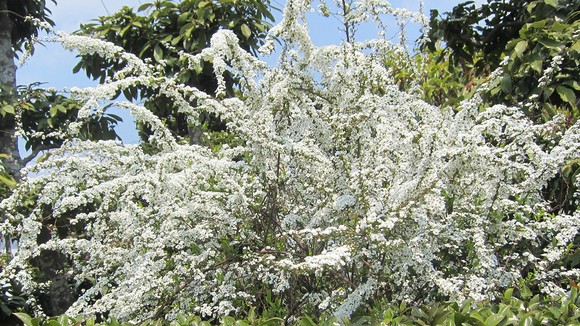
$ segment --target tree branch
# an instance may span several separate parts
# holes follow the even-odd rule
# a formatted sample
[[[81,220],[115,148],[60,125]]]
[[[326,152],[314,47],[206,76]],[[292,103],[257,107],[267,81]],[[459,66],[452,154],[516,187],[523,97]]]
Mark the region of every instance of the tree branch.
[[[346,6],[346,1],[344,0],[342,0],[343,17],[344,21],[343,23],[345,28],[346,37],[346,41],[347,43],[351,43],[351,37],[350,33],[349,22],[347,18],[348,13],[349,13]]]
[[[40,146],[33,150],[31,154],[28,156],[22,159],[22,165],[25,166],[37,156],[42,151],[58,148],[55,146]]]

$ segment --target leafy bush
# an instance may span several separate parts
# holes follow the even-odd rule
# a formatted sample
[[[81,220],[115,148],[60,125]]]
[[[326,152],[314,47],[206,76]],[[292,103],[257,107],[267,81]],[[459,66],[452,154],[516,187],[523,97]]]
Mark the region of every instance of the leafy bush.
[[[228,316],[216,320],[204,320],[198,316],[187,316],[180,315],[172,322],[162,321],[147,321],[140,324],[142,326],[166,325],[175,326],[207,326],[211,325],[236,326],[264,326],[287,325],[307,326],[343,324],[348,325],[477,325],[485,326],[512,325],[580,325],[580,298],[577,287],[571,287],[566,296],[556,300],[538,295],[533,295],[530,290],[523,286],[515,292],[520,294],[514,296],[514,287],[506,290],[499,303],[481,302],[477,303],[472,300],[461,302],[446,302],[434,303],[421,306],[409,306],[404,303],[373,308],[379,312],[375,315],[360,316],[352,320],[331,318],[324,317],[318,320],[309,316],[302,316],[292,323],[288,324],[282,318],[257,316],[253,308],[244,319],[238,319]],[[126,323],[121,323],[112,318],[104,322],[95,322],[95,318],[70,318],[64,315],[47,319],[33,318],[25,314],[17,313],[18,318],[27,326],[68,326],[72,325],[101,326],[118,326],[133,325]]]
[[[441,18],[436,10],[432,11],[429,31],[423,49],[439,54],[439,60],[446,58],[449,63],[449,69],[456,77],[451,79],[460,82],[468,76],[476,82],[489,74],[489,71],[503,65],[503,76],[495,81],[487,96],[486,103],[494,104],[520,105],[533,121],[547,121],[559,113],[564,113],[572,120],[578,119],[580,113],[578,110],[580,86],[578,80],[580,57],[580,43],[578,39],[578,31],[580,24],[580,5],[579,1],[541,0],[528,0],[506,1],[490,0],[477,7],[472,0],[460,3]],[[446,42],[442,49],[438,49],[439,41]]]

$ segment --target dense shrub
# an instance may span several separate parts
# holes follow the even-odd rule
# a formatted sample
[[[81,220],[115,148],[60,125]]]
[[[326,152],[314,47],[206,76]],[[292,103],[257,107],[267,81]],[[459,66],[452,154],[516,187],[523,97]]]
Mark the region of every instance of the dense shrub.
[[[404,303],[397,305],[391,305],[374,307],[375,315],[358,316],[352,320],[323,317],[318,320],[308,316],[303,316],[290,325],[306,326],[343,324],[348,325],[478,325],[486,326],[511,325],[580,325],[580,298],[577,287],[573,287],[565,296],[557,300],[534,294],[523,285],[515,296],[513,288],[508,289],[503,295],[500,302],[496,303],[482,302],[477,303],[472,300],[461,302],[442,302],[419,306],[409,306]],[[163,321],[146,321],[140,326],[151,325],[192,326],[220,325],[227,326],[266,326],[285,325],[284,320],[279,317],[258,316],[253,308],[245,318],[222,317],[218,320],[205,320],[198,316],[188,316],[178,315],[176,320],[171,322]],[[120,323],[113,318],[103,322],[95,322],[95,318],[88,318],[84,317],[72,318],[61,316],[43,320],[39,318],[33,318],[25,314],[16,314],[28,326],[64,326],[75,325],[120,326],[131,325],[126,323]]]
[[[96,315],[134,322],[159,319],[176,320],[179,314],[198,314],[205,318],[242,315],[253,306],[259,314],[277,306],[276,315],[295,322],[303,315],[348,318],[381,301],[420,304],[450,299],[462,302],[493,300],[523,277],[539,292],[559,298],[579,275],[578,268],[561,268],[580,227],[580,215],[576,208],[568,212],[552,211],[542,192],[564,163],[577,158],[580,147],[579,123],[563,129],[560,116],[543,124],[534,124],[519,108],[500,105],[483,108],[481,96],[503,72],[497,70],[469,100],[460,102],[458,111],[437,108],[421,100],[419,94],[402,92],[383,58],[398,47],[383,39],[344,43],[339,46],[317,47],[310,42],[304,22],[309,1],[289,1],[282,22],[271,30],[271,40],[261,49],[268,52],[275,36],[284,43],[278,67],[270,68],[240,48],[235,33],[222,29],[211,39],[211,47],[194,56],[181,54],[193,69],[203,61],[212,61],[218,84],[215,97],[158,73],[159,69],[111,44],[79,36],[57,35],[64,46],[124,63],[123,68],[98,88],[76,89],[71,93],[88,104],[79,111],[80,120],[92,116],[103,100],[109,101],[124,88],[142,84],[171,100],[194,126],[202,113],[218,115],[238,141],[213,148],[178,143],[160,119],[139,105],[116,101],[116,105],[132,111],[139,123],[150,125],[152,150],[112,141],[68,140],[46,160],[28,168],[29,176],[0,206],[6,217],[1,231],[20,237],[19,251],[2,272],[2,279],[20,283],[30,305],[43,314],[37,300],[56,277],[66,278],[79,295],[67,313]],[[389,12],[389,5],[364,0],[350,9],[349,19],[364,21],[366,13]],[[64,264],[51,275],[37,271],[44,254],[60,255]],[[236,98],[225,97],[225,71],[239,80]],[[78,135],[79,129],[72,128],[70,136]]]

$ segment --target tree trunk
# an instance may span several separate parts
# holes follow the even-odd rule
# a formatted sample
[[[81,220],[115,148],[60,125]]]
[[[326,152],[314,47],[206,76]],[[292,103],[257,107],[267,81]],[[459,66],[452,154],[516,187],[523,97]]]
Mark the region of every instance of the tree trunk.
[[[49,250],[43,250],[35,260],[41,273],[50,283],[49,288],[40,297],[39,303],[48,315],[58,315],[65,312],[75,300],[75,291],[69,286],[66,271],[67,267],[65,255]],[[16,93],[16,65],[14,61],[15,55],[12,44],[12,33],[13,23],[8,11],[8,0],[0,0],[0,86],[1,96],[6,100],[15,99]],[[19,153],[16,132],[16,121],[15,116],[7,113],[4,117],[0,116],[0,153],[8,154],[9,158],[2,160],[7,170],[18,182],[21,176],[20,172],[24,165]],[[37,240],[41,243],[48,241],[45,231]],[[9,244],[10,239],[7,239],[7,247]]]
[[[7,0],[0,0],[0,90],[3,96],[9,98],[15,94],[16,90],[16,66],[14,62],[14,52],[12,48],[12,41],[11,36],[12,24],[8,12]],[[0,120],[0,153],[8,154],[10,157],[3,160],[8,173],[10,173],[16,180],[20,180],[20,171],[22,167],[22,161],[18,149],[14,116],[8,114]]]
[[[74,302],[76,298],[74,289],[69,284],[69,282],[66,271],[70,269],[66,256],[62,253],[52,250],[42,250],[39,255],[35,257],[33,261],[42,273],[38,276],[44,281],[49,281],[49,288],[39,295],[39,301],[44,313],[50,316],[57,316],[63,314]],[[37,239],[39,244],[45,243],[52,238],[51,231],[44,225]]]

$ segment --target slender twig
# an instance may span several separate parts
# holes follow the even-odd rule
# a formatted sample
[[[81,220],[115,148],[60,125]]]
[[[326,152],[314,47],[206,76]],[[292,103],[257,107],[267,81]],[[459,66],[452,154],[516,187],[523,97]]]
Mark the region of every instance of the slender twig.
[[[19,14],[18,13],[11,10],[0,10],[0,13],[6,13],[11,14],[20,18],[25,19],[28,17],[24,16],[23,16]]]
[[[351,43],[351,37],[350,33],[349,22],[347,16],[349,14],[349,10],[347,10],[346,3],[346,1],[344,0],[340,0],[342,1],[343,17],[343,22],[345,29],[346,37],[346,41],[347,43]]]
[[[58,147],[42,146],[41,146],[32,151],[32,153],[26,157],[22,159],[23,166],[27,165],[27,164],[35,158],[40,152],[51,149],[57,148]]]
[[[108,15],[110,15],[110,13],[108,9],[103,1],[104,0],[100,0],[100,1]]]

